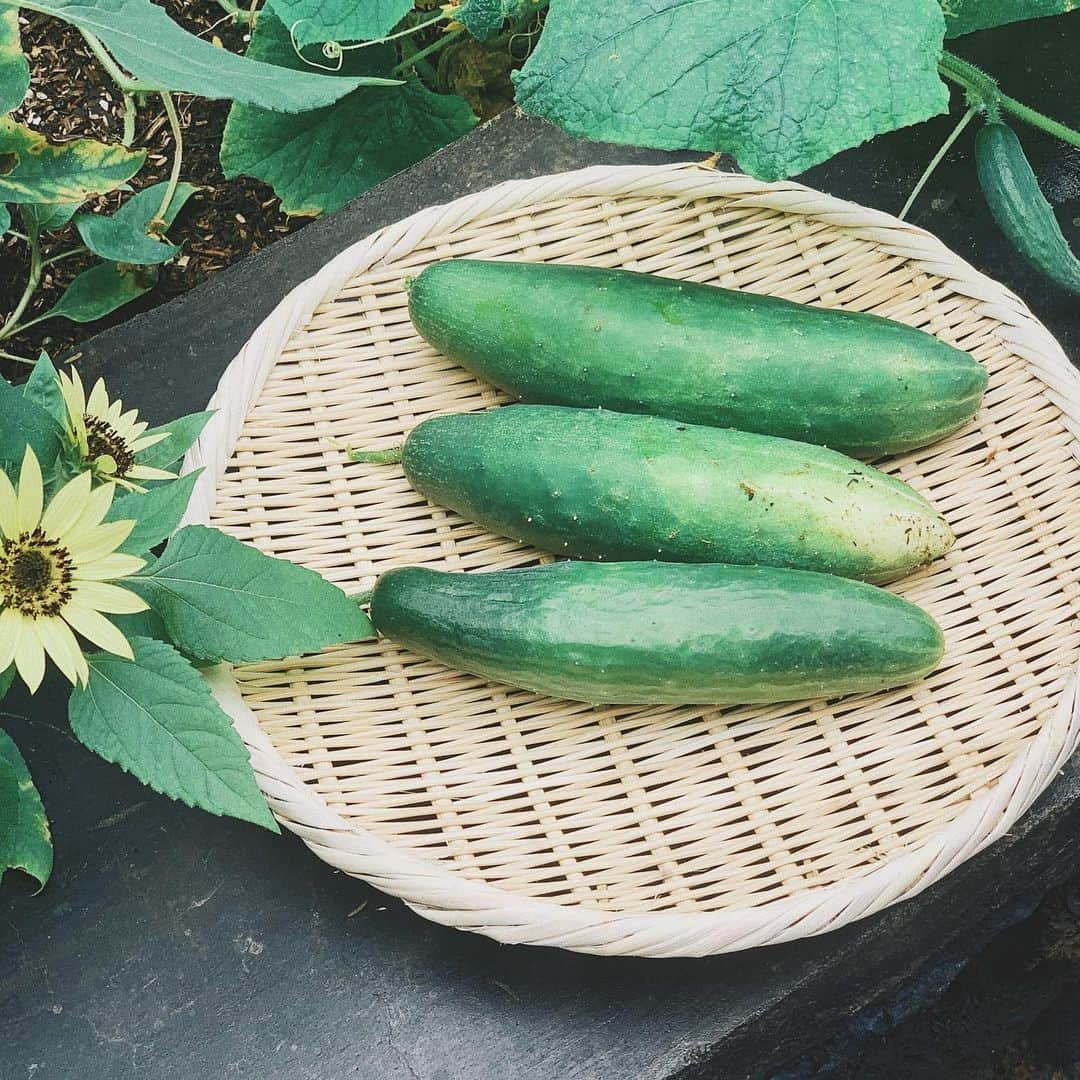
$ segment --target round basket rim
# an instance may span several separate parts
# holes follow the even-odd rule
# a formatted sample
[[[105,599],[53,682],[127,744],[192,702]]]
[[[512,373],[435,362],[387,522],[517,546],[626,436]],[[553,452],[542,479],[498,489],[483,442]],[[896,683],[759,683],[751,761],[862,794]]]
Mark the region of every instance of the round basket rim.
[[[501,942],[553,946],[594,954],[662,957],[707,955],[784,942],[833,930],[919,893],[1004,834],[1057,775],[1080,742],[1080,702],[1075,674],[1062,692],[1053,714],[993,785],[935,833],[856,876],[757,905],[706,912],[628,912],[570,905],[528,897],[466,878],[439,861],[414,855],[343,819],[281,757],[242,698],[230,664],[204,670],[210,688],[247,746],[258,782],[277,819],[327,863],[401,899],[420,915],[442,924],[485,934]],[[535,202],[576,196],[679,195],[688,199],[724,196],[746,204],[808,215],[856,229],[886,252],[917,261],[952,289],[979,302],[976,311],[998,321],[1007,344],[1038,374],[1074,439],[1073,455],[1080,458],[1080,378],[1058,343],[1018,297],[968,264],[930,233],[890,215],[790,182],[768,183],[698,164],[649,166],[601,166],[508,182],[417,212],[352,244],[283,298],[228,365],[207,407],[218,411],[184,460],[184,471],[203,467],[183,523],[209,523],[217,481],[224,473],[243,424],[282,348],[324,299],[334,295],[360,270],[409,251],[436,226],[445,231],[483,215]]]

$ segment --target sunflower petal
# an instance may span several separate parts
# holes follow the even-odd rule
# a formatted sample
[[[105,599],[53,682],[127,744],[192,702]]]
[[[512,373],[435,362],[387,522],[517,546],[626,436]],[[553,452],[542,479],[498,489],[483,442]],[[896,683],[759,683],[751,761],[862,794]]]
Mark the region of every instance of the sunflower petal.
[[[110,622],[100,613],[73,602],[66,605],[61,615],[73,629],[93,643],[106,650],[129,659],[133,659],[133,653],[130,645],[119,629]]]
[[[77,567],[112,553],[129,535],[135,524],[135,520],[123,520],[101,524],[81,533],[76,537],[65,537],[65,544]]]
[[[27,619],[17,611],[11,608],[0,609],[0,672],[5,671],[12,662],[19,643],[23,627]]]
[[[45,654],[42,644],[33,629],[33,620],[24,619],[21,633],[17,642],[13,660],[18,671],[31,694],[37,691],[44,675],[45,665]]]
[[[17,522],[18,520],[16,491],[5,471],[0,470],[0,534],[10,539],[15,538],[18,534]]]
[[[41,528],[47,536],[58,538],[67,533],[77,522],[84,509],[92,488],[92,477],[88,471],[79,474],[65,484],[53,497],[41,517]]]
[[[136,572],[145,566],[145,560],[139,557],[122,553],[115,552],[74,568],[73,581],[106,581],[121,578]]]
[[[20,533],[33,530],[39,523],[42,511],[43,497],[43,486],[41,470],[35,454],[28,444],[25,451],[20,473],[17,497],[17,528]]]
[[[95,416],[104,416],[109,406],[109,402],[103,379],[99,378],[95,383],[87,400],[85,412]]]
[[[82,657],[81,651],[71,630],[62,619],[55,617],[47,617],[33,620],[30,625],[45,652],[54,662],[60,670],[73,684],[79,681],[81,667],[79,662]]]
[[[87,500],[83,510],[78,519],[65,536],[65,541],[74,542],[86,532],[96,527],[101,523],[111,506],[114,494],[114,486],[108,483],[95,488],[91,493]]]
[[[135,437],[134,441],[129,444],[129,449],[134,453],[139,453],[157,444],[170,436],[171,432],[159,432],[154,434],[144,436],[140,435]]]
[[[103,613],[127,614],[145,610],[149,606],[134,593],[127,589],[99,581],[81,581],[76,587],[73,598],[78,603]]]
[[[177,478],[177,474],[161,469],[143,465],[137,464],[128,469],[126,477],[142,480],[173,480]]]

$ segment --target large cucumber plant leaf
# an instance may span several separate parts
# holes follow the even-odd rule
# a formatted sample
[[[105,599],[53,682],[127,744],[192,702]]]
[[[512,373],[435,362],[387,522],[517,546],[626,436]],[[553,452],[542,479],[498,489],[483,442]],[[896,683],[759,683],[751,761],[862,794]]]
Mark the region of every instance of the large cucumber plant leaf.
[[[453,12],[454,19],[462,24],[474,38],[480,41],[486,41],[498,34],[507,20],[520,18],[530,10],[537,10],[538,6],[535,0],[462,0],[461,4]]]
[[[953,38],[975,31],[1018,21],[1062,14],[1076,10],[1078,6],[1077,0],[940,0],[946,22],[946,37]]]
[[[359,78],[336,80],[311,71],[285,71],[226,51],[182,29],[149,0],[20,0],[19,6],[54,16],[98,37],[121,66],[152,89],[183,91],[214,99],[233,99],[280,112],[298,112],[327,105],[365,82],[386,83],[384,79]],[[10,0],[0,0],[0,7],[15,6]]]
[[[145,159],[145,152],[131,152],[120,146],[107,145],[92,139],[79,139],[59,145],[49,144],[43,136],[7,117],[0,117],[0,202],[19,203],[80,203],[91,196],[113,191],[138,171]]]
[[[0,113],[8,112],[18,107],[23,100],[29,87],[30,75],[28,62],[22,52],[17,8],[0,8]]]
[[[329,41],[368,41],[385,37],[413,7],[413,0],[272,0],[272,7],[286,27],[291,27],[299,45]]]
[[[389,176],[404,169],[471,129],[477,121],[467,103],[458,96],[434,94],[414,78],[399,87],[363,87],[327,108],[292,117],[283,117],[238,103],[231,110],[222,140],[221,163],[227,178],[243,174],[268,182],[279,196],[286,214],[315,214],[332,211]],[[270,11],[265,11],[258,20],[247,55],[284,67],[295,68],[304,66],[292,48],[286,26]],[[347,54],[346,70],[388,71],[394,55],[390,46],[374,46]]]
[[[896,5],[855,0],[655,0],[552,0],[538,47],[515,78],[518,104],[527,112],[546,117],[576,136],[669,149],[687,148],[731,152],[750,175],[771,180],[798,173],[876,135],[946,112],[949,93],[937,74],[945,23],[937,0],[907,0],[898,19]]]

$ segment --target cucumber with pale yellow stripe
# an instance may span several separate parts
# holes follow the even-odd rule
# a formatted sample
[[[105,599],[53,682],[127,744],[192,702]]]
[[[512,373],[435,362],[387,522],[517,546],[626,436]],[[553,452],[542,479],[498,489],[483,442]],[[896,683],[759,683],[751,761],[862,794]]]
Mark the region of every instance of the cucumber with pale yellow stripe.
[[[591,560],[644,560],[757,564],[818,571],[879,582],[896,578],[942,555],[955,539],[947,523],[926,499],[902,481],[826,448],[768,436],[688,424],[649,416],[539,405],[513,405],[480,412],[433,417],[414,427],[401,449],[351,453],[355,461],[401,461],[410,484],[433,503],[450,508],[491,531],[561,555]]]
[[[823,445],[866,459],[930,444],[969,421],[978,409],[987,381],[986,369],[969,355],[917,329],[869,314],[818,307],[751,293],[626,271],[577,266],[449,259],[426,268],[409,286],[409,313],[418,332],[440,351],[519,400],[658,415],[693,423],[775,435]]]

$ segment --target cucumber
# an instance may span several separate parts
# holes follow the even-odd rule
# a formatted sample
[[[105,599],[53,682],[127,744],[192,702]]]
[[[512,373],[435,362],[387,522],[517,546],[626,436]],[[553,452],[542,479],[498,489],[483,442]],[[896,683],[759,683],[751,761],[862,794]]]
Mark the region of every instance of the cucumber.
[[[561,555],[594,560],[656,559],[665,561],[759,564],[821,571],[875,581],[891,580],[943,554],[955,539],[948,525],[927,500],[903,482],[826,448],[750,433],[690,425],[655,417],[553,406],[512,405],[482,412],[434,417],[414,427],[399,453],[352,454],[363,461],[400,457],[411,486],[434,503],[450,508],[491,531]]]
[[[915,605],[871,585],[810,572],[758,567],[640,562],[611,564],[561,562],[550,565],[485,573],[448,573],[414,567],[391,570],[376,581],[370,614],[378,632],[422,655],[475,675],[552,696],[594,703],[641,704],[723,704],[773,702],[879,690],[915,680],[935,668],[945,648],[936,622]]]
[[[901,452],[933,442],[966,423],[977,412],[987,380],[985,369],[970,356],[916,329],[874,316],[802,305],[780,299],[631,272],[575,266],[450,259],[427,267],[409,286],[409,311],[416,329],[432,346],[520,400],[659,415],[694,423],[771,434],[824,445],[863,458]]]

